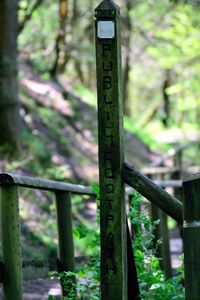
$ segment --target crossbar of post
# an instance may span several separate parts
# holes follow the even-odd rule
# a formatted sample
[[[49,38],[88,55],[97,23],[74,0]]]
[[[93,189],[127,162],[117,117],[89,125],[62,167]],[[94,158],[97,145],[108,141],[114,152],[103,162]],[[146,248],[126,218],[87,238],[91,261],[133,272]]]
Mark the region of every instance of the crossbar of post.
[[[122,114],[123,108],[122,97],[121,74],[121,55],[120,32],[120,12],[119,7],[110,0],[103,0],[95,10],[96,24],[96,47],[97,69],[98,118],[99,156],[99,171],[100,193],[100,229],[101,251],[101,300],[111,299],[120,300],[127,300],[128,295],[127,280],[128,282],[127,255],[127,234],[125,210],[125,196],[124,185],[122,180],[121,171],[124,158],[123,141]]]
[[[0,190],[1,190],[1,215],[2,237],[2,253],[3,275],[3,290],[4,300],[9,300],[13,299],[18,300],[22,300],[22,275],[21,252],[20,238],[19,219],[19,211],[18,192],[18,188],[15,184],[10,186],[2,186]]]
[[[186,300],[199,300],[200,294],[200,240],[200,173],[195,175],[191,175],[186,177],[183,182],[184,200],[184,213],[183,236],[184,253],[185,277],[185,292]]]
[[[15,174],[7,173],[0,173],[0,185],[4,186],[7,185],[11,185],[15,184],[21,187],[25,187],[34,189],[38,189],[46,191],[64,191],[73,193],[77,194],[90,195],[96,195],[96,194],[92,189],[91,187],[75,184],[62,182],[51,180],[39,178],[36,178],[28,176],[24,176]]]

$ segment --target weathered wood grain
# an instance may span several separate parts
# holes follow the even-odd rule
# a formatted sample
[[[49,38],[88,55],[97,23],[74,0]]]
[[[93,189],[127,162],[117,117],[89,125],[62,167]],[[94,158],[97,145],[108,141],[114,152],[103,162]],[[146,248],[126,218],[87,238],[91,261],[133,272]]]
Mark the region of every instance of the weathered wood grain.
[[[183,206],[181,202],[177,199],[165,191],[157,185],[151,180],[142,174],[133,166],[126,163],[124,163],[122,173],[124,182],[131,186],[150,201],[157,205],[157,206],[167,214],[177,221],[178,223],[182,224],[183,222],[182,211],[183,213]]]
[[[199,174],[186,177],[183,182],[184,198],[184,223],[183,228],[184,254],[185,276],[185,286],[186,300],[199,300],[200,294],[200,174]]]

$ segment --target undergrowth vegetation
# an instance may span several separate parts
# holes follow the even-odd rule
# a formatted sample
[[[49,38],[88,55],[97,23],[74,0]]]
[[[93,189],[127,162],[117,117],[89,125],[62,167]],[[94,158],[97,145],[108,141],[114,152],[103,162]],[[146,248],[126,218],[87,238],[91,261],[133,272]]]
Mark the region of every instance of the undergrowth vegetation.
[[[135,192],[133,195],[131,205],[131,210],[129,214],[130,220],[135,229],[135,236],[132,242],[133,244],[134,254],[136,263],[141,296],[142,300],[185,300],[183,282],[183,267],[181,266],[177,271],[177,275],[171,278],[166,280],[164,272],[160,269],[160,260],[156,255],[157,248],[162,241],[158,240],[155,247],[154,236],[152,232],[159,222],[160,221],[152,222],[149,217],[143,201],[141,195]],[[63,289],[65,295],[66,294],[65,300],[75,299],[88,300],[95,300],[100,299],[100,261],[98,251],[95,251],[89,264],[86,264],[75,273],[67,272],[60,273],[54,272],[49,275],[52,277],[57,277],[60,279]],[[99,226],[94,229],[94,238],[91,242],[90,247],[92,248],[97,245],[99,246]],[[79,229],[79,239],[85,239],[88,233],[85,227]],[[99,211],[98,209],[97,224],[99,225]],[[48,300],[52,300],[54,299],[51,295]],[[76,284],[74,279],[76,276]]]

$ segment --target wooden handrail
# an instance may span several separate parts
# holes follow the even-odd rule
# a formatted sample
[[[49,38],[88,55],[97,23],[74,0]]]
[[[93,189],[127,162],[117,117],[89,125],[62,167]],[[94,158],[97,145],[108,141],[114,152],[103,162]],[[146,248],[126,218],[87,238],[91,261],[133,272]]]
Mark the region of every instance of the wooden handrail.
[[[92,189],[91,187],[69,183],[67,183],[51,180],[46,179],[36,178],[8,173],[0,173],[0,185],[10,185],[15,184],[19,186],[24,187],[43,190],[48,191],[64,191],[73,193],[77,194],[90,195],[96,195],[96,194]]]
[[[182,215],[183,207],[182,203],[177,199],[171,195],[169,194],[151,180],[145,176],[140,173],[135,167],[130,165],[126,163],[124,163],[122,172],[123,178],[124,181],[129,185],[134,188],[141,194],[147,198],[147,199],[155,204],[162,210],[174,219],[179,223],[181,224],[183,223],[183,219]]]

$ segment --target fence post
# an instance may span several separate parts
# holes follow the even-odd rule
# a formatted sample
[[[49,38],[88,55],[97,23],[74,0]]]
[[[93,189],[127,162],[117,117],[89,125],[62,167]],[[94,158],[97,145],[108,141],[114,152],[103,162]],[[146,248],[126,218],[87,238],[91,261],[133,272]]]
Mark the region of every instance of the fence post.
[[[59,267],[59,272],[68,271],[74,272],[75,266],[74,252],[73,233],[72,219],[71,202],[71,194],[68,192],[57,191],[55,194],[56,196],[56,203],[57,219],[58,233]],[[75,279],[72,278],[72,286],[71,291],[75,293]],[[61,280],[62,292],[63,296],[67,296],[66,292],[64,289],[64,285],[62,285],[62,278]],[[69,291],[69,286],[68,289]]]
[[[177,170],[174,172],[172,174],[171,178],[174,179],[180,179],[182,176],[182,154],[183,150],[179,150],[178,153],[176,153],[173,160],[174,166]],[[182,188],[178,187],[180,188],[174,188],[174,196],[181,201],[182,201]]]
[[[99,169],[100,191],[100,220],[101,242],[101,300],[109,299],[122,300],[127,300],[127,272],[127,241],[124,186],[121,173],[124,158],[122,117],[123,113],[121,74],[121,54],[119,8],[113,1],[107,0],[103,0],[95,10],[96,24],[96,45],[97,67],[98,112],[98,122],[99,126],[98,130],[99,140]]]
[[[171,262],[170,251],[169,236],[167,218],[168,220],[167,214],[160,209],[154,204],[152,202],[151,207],[152,221],[160,220],[160,222],[155,228],[153,232],[155,236],[155,244],[160,238],[163,242],[158,246],[157,253],[158,258],[161,258],[160,264],[161,268],[164,272],[166,278],[170,278],[172,275]],[[163,175],[159,176],[159,174],[157,174],[157,179],[163,179]],[[150,177],[153,179],[151,175]]]
[[[184,202],[184,218],[183,231],[184,253],[185,275],[185,284],[186,300],[199,300],[200,290],[200,174],[195,175],[191,175],[186,177],[183,182]]]
[[[19,219],[19,212],[18,187],[15,185],[8,185],[6,186],[1,186],[1,214],[2,236],[2,252],[3,274],[3,290],[4,300],[11,300],[13,299],[18,300],[22,300],[22,275],[21,252],[20,238]]]

